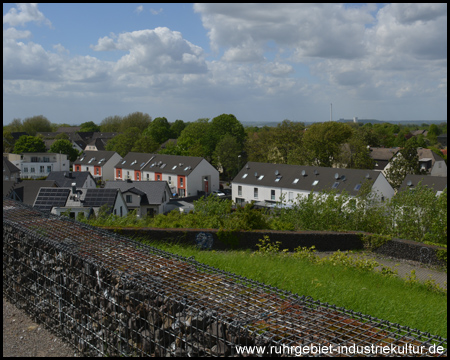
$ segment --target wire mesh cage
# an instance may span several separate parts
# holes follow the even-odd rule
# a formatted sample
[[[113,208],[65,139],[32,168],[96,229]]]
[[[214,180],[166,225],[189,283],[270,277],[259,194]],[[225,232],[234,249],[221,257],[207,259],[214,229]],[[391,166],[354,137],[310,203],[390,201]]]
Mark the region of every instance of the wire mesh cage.
[[[317,301],[309,297],[294,294],[224,271],[206,265],[70,219],[53,215],[4,198],[3,203],[3,293],[14,303],[69,342],[86,356],[279,356],[307,354],[318,356],[355,356],[393,353],[392,349],[410,356],[447,356],[447,339]],[[443,348],[440,352],[430,352],[430,348]],[[392,352],[384,352],[387,347]]]

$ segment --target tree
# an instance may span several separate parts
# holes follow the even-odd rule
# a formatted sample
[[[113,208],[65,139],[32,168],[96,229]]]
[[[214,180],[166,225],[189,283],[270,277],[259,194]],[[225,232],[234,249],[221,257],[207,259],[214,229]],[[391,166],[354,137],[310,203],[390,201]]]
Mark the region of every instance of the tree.
[[[88,121],[90,122],[85,122],[81,124],[80,128],[80,132],[100,132],[100,126],[96,125],[93,121]]]
[[[152,120],[152,118],[147,114],[145,114],[141,112],[135,112],[123,117],[123,118],[121,122],[119,131],[124,133],[127,129],[132,128],[137,128],[142,132],[149,126]]]
[[[246,153],[247,153],[248,161],[264,162],[269,163],[276,163],[280,156],[278,150],[275,146],[274,136],[274,128],[272,127],[265,126],[262,128],[257,130],[253,129],[248,133],[244,148]]]
[[[131,151],[135,152],[144,153],[152,153],[156,151],[159,147],[159,145],[157,142],[156,143],[152,137],[146,135],[142,135],[135,143],[131,150]]]
[[[24,131],[21,119],[17,118],[14,118],[11,122],[11,123],[7,125],[8,128],[10,132],[20,132]]]
[[[231,114],[222,114],[212,119],[212,120],[208,129],[206,145],[206,149],[208,157],[212,156],[216,146],[223,137],[227,134],[232,135],[236,140],[242,150],[246,136],[246,134],[243,126],[235,116]]]
[[[72,162],[76,160],[79,154],[77,150],[74,149],[72,144],[71,141],[64,139],[59,139],[54,142],[51,146],[49,152],[54,153],[60,153],[68,155],[69,160]]]
[[[292,164],[296,164],[294,158],[293,160],[293,155],[301,149],[302,139],[304,133],[305,125],[300,122],[293,122],[286,119],[279,123],[274,130],[274,144],[278,150],[279,158],[276,162],[285,164],[288,163]]]
[[[46,149],[45,144],[43,140],[35,136],[23,135],[16,142],[14,146],[14,153],[18,154],[32,152],[46,152]]]
[[[153,139],[156,143],[161,144],[170,138],[171,134],[170,125],[165,117],[158,117],[153,120],[148,126],[144,133],[146,135]]]
[[[219,142],[216,146],[215,150],[213,154],[213,163],[218,167],[222,167],[223,173],[227,178],[231,178],[231,176],[237,174],[238,168],[239,156],[241,152],[241,147],[238,143],[235,137],[227,133]]]
[[[332,167],[340,153],[342,144],[344,144],[353,134],[352,128],[347,124],[335,122],[324,122],[326,123],[313,124],[306,132],[303,137],[303,144],[302,146],[306,162],[311,165],[327,167]]]
[[[121,125],[122,121],[122,117],[115,115],[117,116],[110,116],[102,120],[100,124],[100,131],[103,132],[119,132],[120,130]]]
[[[407,174],[421,174],[417,149],[417,141],[414,137],[406,142],[406,146],[398,152],[396,156],[391,160],[390,165],[386,168],[385,173],[386,178],[391,185],[394,189],[398,189],[405,178]]]
[[[207,152],[206,143],[208,135],[208,131],[210,124],[208,118],[204,118],[194,121],[196,122],[189,123],[181,133],[177,141],[177,146],[179,150],[182,155],[192,156],[207,157]]]
[[[131,151],[135,144],[139,140],[141,133],[141,129],[134,127],[128,129],[124,132],[116,136],[108,141],[106,145],[106,150],[111,151],[115,151],[123,157],[129,152]]]
[[[365,143],[363,138],[359,137],[357,132],[354,132],[353,136],[349,140],[348,142],[341,147],[341,153],[336,157],[337,163],[338,161],[340,167],[343,167],[355,169],[374,169],[374,161],[370,155],[370,147]]]
[[[45,117],[41,115],[37,116],[35,116],[24,119],[22,125],[22,129],[30,135],[35,136],[37,132],[50,132],[52,131],[52,127],[50,121]]]
[[[176,120],[170,127],[171,134],[171,138],[175,138],[176,140],[180,135],[182,131],[183,131],[187,124],[182,120]]]

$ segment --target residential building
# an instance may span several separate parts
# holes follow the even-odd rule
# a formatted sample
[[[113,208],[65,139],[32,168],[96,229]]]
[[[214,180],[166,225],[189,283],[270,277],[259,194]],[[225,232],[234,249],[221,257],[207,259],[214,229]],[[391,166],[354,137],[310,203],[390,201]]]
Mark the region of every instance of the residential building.
[[[352,196],[357,196],[363,184],[367,181],[371,181],[371,189],[381,201],[391,198],[395,192],[382,173],[374,170],[345,169],[309,166],[248,162],[241,170],[232,182],[232,199],[238,204],[242,205],[253,201],[258,205],[268,207],[275,205],[282,197],[287,201],[294,202],[298,196],[308,196],[311,192],[318,193],[328,190],[335,190],[339,193],[345,192]]]
[[[373,170],[382,171],[383,171],[389,162],[392,158],[400,149],[401,148],[381,148],[371,147],[370,150],[370,156],[374,161],[374,166]]]
[[[182,197],[195,196],[201,193],[209,194],[213,191],[219,189],[219,172],[207,161],[201,157],[182,156],[159,154],[149,154],[129,152],[115,167],[115,180],[152,181],[167,181],[172,194]]]
[[[52,180],[56,182],[59,187],[71,187],[74,182],[77,188],[96,188],[96,180],[89,171],[73,172],[69,171],[67,172],[57,171],[53,171],[48,175],[46,180]]]
[[[84,151],[77,159],[74,163],[73,168],[74,172],[86,171],[91,173],[93,177],[97,180],[101,180],[105,181],[114,179],[114,172],[115,174],[114,165],[123,158],[116,152],[112,151]]]
[[[139,217],[154,216],[158,214],[164,214],[167,210],[167,206],[171,196],[170,189],[167,182],[163,181],[129,181],[107,181],[105,184],[105,188],[110,189],[120,189],[126,202],[129,211],[136,210],[136,215]]]
[[[400,192],[407,189],[414,190],[420,183],[422,186],[426,186],[436,191],[436,194],[438,197],[447,186],[447,177],[442,177],[426,175],[417,175],[407,174],[399,189]]]
[[[12,154],[8,154],[8,158],[21,172],[21,178],[26,179],[34,179],[48,176],[49,173],[53,171],[69,171],[70,163],[66,154],[54,153],[48,153],[44,152],[42,153],[32,153]]]
[[[105,205],[109,207],[109,212],[119,216],[127,216],[128,210],[120,189],[114,189],[92,188],[86,189],[77,189],[75,185],[68,188],[54,188],[42,187],[37,196],[33,206],[43,211],[50,212],[53,214],[60,215],[68,211],[71,217],[76,218],[81,211],[87,217],[94,213],[97,216],[101,207]]]
[[[24,180],[26,181],[14,182],[10,182],[4,181],[4,189],[3,196],[7,197],[31,206],[33,205],[39,192],[42,187],[48,187],[57,188],[58,186],[55,181],[51,180]]]
[[[3,156],[3,181],[16,181],[21,178],[20,177],[20,169],[8,160],[7,158]]]

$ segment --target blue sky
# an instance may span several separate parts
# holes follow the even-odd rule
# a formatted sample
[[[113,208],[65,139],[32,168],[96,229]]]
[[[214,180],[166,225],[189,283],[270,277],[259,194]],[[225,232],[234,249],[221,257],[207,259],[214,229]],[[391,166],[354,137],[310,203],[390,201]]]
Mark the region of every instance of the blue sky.
[[[358,117],[385,120],[447,120],[447,4],[185,4],[113,4],[3,4],[3,123],[36,115],[44,115],[53,123],[79,124],[88,121],[99,123],[106,117],[116,115],[123,116],[136,111],[147,113],[153,118],[164,116],[169,120],[195,121],[199,118],[212,118],[223,113],[234,114],[240,121],[279,122],[285,119],[308,122],[330,120],[330,103],[333,103],[333,119]]]

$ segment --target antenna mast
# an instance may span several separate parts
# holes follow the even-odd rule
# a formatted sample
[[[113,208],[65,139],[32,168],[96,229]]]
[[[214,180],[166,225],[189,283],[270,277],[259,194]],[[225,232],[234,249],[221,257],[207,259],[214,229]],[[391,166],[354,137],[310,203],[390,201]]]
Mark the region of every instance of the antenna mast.
[[[330,103],[330,121],[332,121],[332,103]]]

